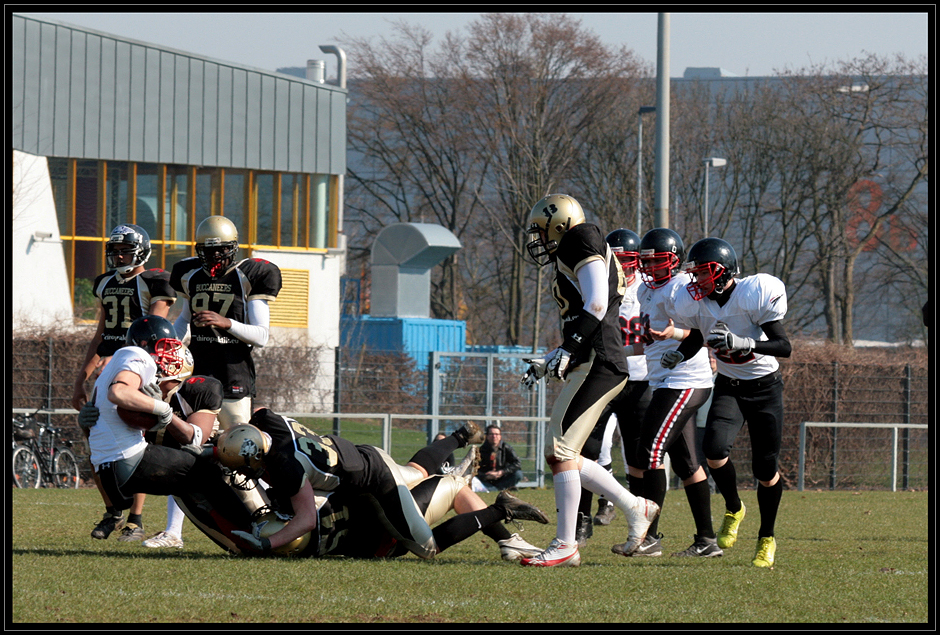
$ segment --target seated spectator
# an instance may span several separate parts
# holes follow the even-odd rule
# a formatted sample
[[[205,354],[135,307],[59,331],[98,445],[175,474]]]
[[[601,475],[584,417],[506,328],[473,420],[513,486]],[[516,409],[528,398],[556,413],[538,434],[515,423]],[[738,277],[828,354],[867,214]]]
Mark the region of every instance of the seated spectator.
[[[513,488],[522,480],[521,461],[511,446],[502,441],[501,430],[499,426],[494,424],[487,427],[486,434],[486,439],[480,448],[480,467],[473,485],[482,485],[482,491],[496,491]],[[480,491],[478,486],[474,491]]]

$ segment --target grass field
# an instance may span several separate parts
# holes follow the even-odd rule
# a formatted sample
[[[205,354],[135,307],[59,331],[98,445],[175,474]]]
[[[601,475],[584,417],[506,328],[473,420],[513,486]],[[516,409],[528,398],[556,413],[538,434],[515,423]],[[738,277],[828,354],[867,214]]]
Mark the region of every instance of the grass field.
[[[684,493],[669,491],[661,524],[666,555],[660,558],[622,558],[609,552],[611,544],[625,540],[626,524],[620,513],[610,526],[599,527],[583,552],[581,568],[538,570],[500,561],[497,547],[481,533],[426,562],[410,555],[396,560],[359,561],[339,559],[253,559],[229,557],[186,521],[183,550],[149,550],[136,543],[91,540],[89,533],[103,511],[97,490],[12,490],[12,580],[8,618],[14,623],[328,623],[543,623],[702,623],[708,625],[802,623],[925,624],[934,617],[929,610],[929,492],[785,492],[777,528],[777,563],[771,571],[751,566],[759,519],[755,492],[741,492],[749,511],[736,546],[722,557],[701,560],[668,557],[690,545],[693,528]],[[144,515],[148,535],[165,526],[165,498],[149,496]],[[526,523],[523,537],[543,546],[554,536],[554,526]],[[550,512],[554,509],[552,490],[525,489],[519,495]],[[717,527],[723,510],[720,496],[713,496],[713,515]],[[482,495],[491,502],[496,494]]]

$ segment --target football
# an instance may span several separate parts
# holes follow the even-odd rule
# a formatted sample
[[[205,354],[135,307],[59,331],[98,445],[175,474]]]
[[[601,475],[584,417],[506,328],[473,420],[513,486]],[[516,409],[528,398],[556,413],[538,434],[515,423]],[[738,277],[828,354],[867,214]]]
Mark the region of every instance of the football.
[[[153,427],[157,422],[157,415],[151,413],[129,410],[122,407],[118,406],[117,411],[118,416],[130,427],[146,431]]]

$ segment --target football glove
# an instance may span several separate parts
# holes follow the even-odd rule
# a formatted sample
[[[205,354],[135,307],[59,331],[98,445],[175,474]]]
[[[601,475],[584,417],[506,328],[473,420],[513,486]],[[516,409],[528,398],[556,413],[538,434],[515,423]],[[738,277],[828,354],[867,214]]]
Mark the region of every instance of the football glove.
[[[153,383],[144,385],[140,387],[141,392],[154,399],[161,400],[161,402],[163,398],[162,391],[159,385],[155,382]]]
[[[736,335],[729,330],[726,324],[719,322],[711,329],[706,339],[706,344],[719,353],[728,353],[737,351],[750,352],[755,345],[754,339]]]
[[[94,393],[92,398],[83,405],[78,414],[78,421],[79,425],[83,430],[87,430],[96,425],[99,417],[99,410],[94,404]]]
[[[565,379],[571,359],[571,353],[561,346],[553,351],[549,358],[546,371],[549,377],[560,381]]]
[[[684,355],[677,350],[671,350],[664,353],[661,359],[661,367],[668,369],[672,369],[684,360]]]
[[[523,358],[522,361],[529,364],[531,364],[521,379],[521,383],[527,388],[531,388],[545,375],[548,362],[548,358]]]
[[[271,547],[270,540],[267,538],[254,536],[252,533],[236,530],[232,532],[232,534],[239,537],[249,544],[252,549],[266,555],[271,551]]]

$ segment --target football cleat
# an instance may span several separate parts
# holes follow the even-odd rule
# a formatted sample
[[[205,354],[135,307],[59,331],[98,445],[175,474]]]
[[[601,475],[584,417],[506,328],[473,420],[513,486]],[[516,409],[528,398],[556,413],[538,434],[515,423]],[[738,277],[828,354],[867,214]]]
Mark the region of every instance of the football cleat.
[[[485,440],[485,433],[475,421],[467,421],[464,425],[453,433],[461,442],[461,448],[464,445],[477,445],[482,444]]]
[[[578,516],[576,530],[576,541],[579,547],[585,547],[588,539],[592,537],[593,533],[593,526],[591,517],[580,512],[578,512]]]
[[[662,534],[656,535],[647,534],[647,536],[637,549],[630,555],[633,557],[643,556],[650,557],[658,557],[663,555],[662,544],[661,545]]]
[[[598,502],[598,510],[593,520],[593,524],[598,526],[603,525],[609,525],[616,515],[616,507],[611,503],[601,498]]]
[[[702,537],[695,534],[693,544],[684,551],[671,554],[675,557],[718,557],[723,556],[723,552],[717,544],[716,538]]]
[[[510,538],[498,541],[499,546],[502,559],[508,561],[517,561],[526,558],[530,558],[539,555],[543,550],[521,539],[518,533],[513,533]]]
[[[114,516],[106,512],[101,521],[99,521],[91,533],[91,538],[102,540],[107,539],[112,532],[124,527],[125,521],[124,515]]]
[[[550,521],[547,515],[538,508],[514,496],[505,489],[499,493],[492,507],[494,507],[503,511],[505,515],[505,522],[531,520],[547,525]]]
[[[145,533],[143,527],[136,524],[128,522],[121,531],[121,535],[116,539],[119,541],[127,542],[143,540]]]
[[[147,539],[142,541],[142,546],[150,548],[183,548],[184,544],[181,538],[165,531],[162,531]]]
[[[776,546],[775,537],[767,537],[759,538],[756,551],[755,556],[751,563],[755,566],[765,568],[773,568]]]
[[[580,555],[577,545],[569,545],[562,542],[556,538],[554,538],[547,549],[532,557],[520,559],[520,564],[524,566],[544,567],[567,566],[575,567],[580,565]]]
[[[649,528],[652,523],[658,516],[661,508],[653,501],[640,497],[636,497],[636,501],[628,516],[629,528],[628,541],[619,545],[615,545],[610,549],[615,553],[626,556],[632,555],[644,541]]]
[[[731,548],[736,542],[739,527],[746,514],[746,508],[742,501],[741,509],[737,512],[726,511],[723,520],[722,525],[717,535],[717,543],[720,548],[724,549]]]

